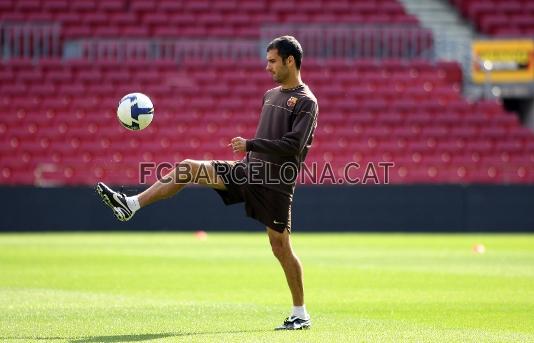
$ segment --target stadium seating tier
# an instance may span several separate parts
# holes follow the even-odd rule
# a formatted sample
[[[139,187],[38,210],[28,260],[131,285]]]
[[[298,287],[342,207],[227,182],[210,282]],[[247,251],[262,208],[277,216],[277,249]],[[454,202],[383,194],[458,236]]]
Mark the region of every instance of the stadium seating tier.
[[[239,70],[225,68],[225,63],[202,63],[186,60],[182,64],[139,62],[130,65],[111,62],[63,61],[48,60],[40,63],[19,60],[0,64],[2,105],[15,111],[0,120],[1,144],[1,182],[5,184],[91,184],[100,179],[119,184],[137,184],[139,162],[177,162],[184,158],[209,159],[237,159],[226,146],[230,138],[239,135],[252,138],[258,119],[263,93],[274,85],[261,60],[246,60]],[[534,182],[534,135],[521,126],[515,115],[505,112],[500,104],[493,101],[468,103],[461,97],[461,68],[454,63],[407,62],[392,60],[381,63],[369,61],[337,61],[305,60],[302,76],[318,97],[320,106],[319,125],[307,163],[317,162],[320,169],[329,161],[338,176],[342,176],[343,166],[352,160],[364,166],[369,162],[392,161],[396,165],[391,171],[391,183],[511,183]],[[148,129],[140,132],[128,131],[120,126],[114,113],[118,100],[126,93],[140,90],[149,95],[155,103],[155,120]]]
[[[41,60],[13,59],[0,63],[0,104],[12,111],[0,119],[0,184],[70,185],[93,184],[99,180],[120,184],[138,184],[139,162],[178,162],[184,158],[209,159],[237,159],[227,148],[228,140],[237,135],[252,137],[255,132],[264,91],[275,86],[259,59],[227,60],[220,59],[209,62],[192,59],[178,63],[167,60],[117,62],[50,58]],[[329,162],[340,177],[347,162],[354,161],[364,166],[369,162],[392,161],[395,165],[390,174],[392,183],[534,183],[534,135],[520,125],[516,115],[505,112],[500,104],[492,101],[469,103],[461,96],[462,72],[456,63],[390,59],[379,62],[371,59],[348,60],[340,59],[313,60],[305,58],[303,78],[316,94],[320,105],[319,126],[307,163],[317,162],[320,170]],[[79,38],[218,38],[258,40],[263,26],[291,23],[397,25],[418,26],[418,20],[407,13],[398,0],[226,0],[156,0],[1,0],[0,5],[0,22],[60,23],[63,42]],[[481,31],[490,34],[533,34],[534,5],[531,1],[477,0],[454,0],[464,14],[476,23]],[[123,95],[136,90],[148,94],[155,103],[155,121],[144,131],[132,132],[120,127],[115,114],[117,102]]]
[[[247,38],[259,38],[261,25],[288,23],[316,23],[417,24],[419,20],[406,12],[401,4],[395,0],[379,0],[367,1],[357,0],[335,1],[308,1],[296,0],[268,1],[264,0],[210,1],[187,0],[177,1],[159,0],[155,1],[135,0],[98,0],[94,1],[78,0],[65,1],[61,0],[21,0],[15,1],[3,0],[0,5],[0,21],[33,22],[56,22],[62,25],[62,34],[65,39],[95,37],[105,38],[114,37],[204,38],[208,37]]]

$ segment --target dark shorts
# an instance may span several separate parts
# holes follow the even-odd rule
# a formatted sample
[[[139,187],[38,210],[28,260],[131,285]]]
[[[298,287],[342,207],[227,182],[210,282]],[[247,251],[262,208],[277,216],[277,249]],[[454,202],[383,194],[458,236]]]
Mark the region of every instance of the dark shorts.
[[[292,196],[266,188],[265,186],[235,181],[245,180],[245,173],[244,168],[235,168],[242,162],[213,161],[212,163],[217,174],[223,178],[227,190],[215,190],[221,197],[224,203],[228,205],[244,202],[247,216],[255,219],[269,227],[281,233],[286,229],[291,233],[291,214]]]

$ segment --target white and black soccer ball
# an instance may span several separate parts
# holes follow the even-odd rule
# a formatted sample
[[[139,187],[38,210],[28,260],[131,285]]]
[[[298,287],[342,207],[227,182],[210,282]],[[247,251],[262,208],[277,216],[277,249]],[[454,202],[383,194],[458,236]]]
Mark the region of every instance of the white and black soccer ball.
[[[153,119],[154,111],[153,104],[149,97],[141,93],[129,93],[120,100],[117,112],[117,116],[121,124],[126,128],[132,130],[142,130],[149,126]]]

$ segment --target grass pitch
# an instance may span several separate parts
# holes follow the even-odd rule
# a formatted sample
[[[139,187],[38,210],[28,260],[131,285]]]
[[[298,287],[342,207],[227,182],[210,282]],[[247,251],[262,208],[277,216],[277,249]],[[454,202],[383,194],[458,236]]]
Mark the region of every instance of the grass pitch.
[[[271,253],[266,234],[209,234],[207,240],[199,240],[192,233],[0,234],[0,342],[258,342],[534,342],[534,235],[412,235],[390,234],[305,234],[296,232],[293,236],[294,246],[305,267],[306,304],[312,315],[312,330],[291,332],[275,332],[271,330],[287,316],[290,308],[290,297],[281,268]],[[487,251],[483,254],[472,253],[472,245],[481,242]]]

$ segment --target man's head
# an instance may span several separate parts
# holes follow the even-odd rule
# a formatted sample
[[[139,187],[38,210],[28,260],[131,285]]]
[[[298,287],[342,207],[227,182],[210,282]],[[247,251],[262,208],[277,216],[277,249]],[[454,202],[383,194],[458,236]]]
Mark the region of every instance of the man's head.
[[[266,70],[272,73],[274,81],[281,83],[285,82],[289,78],[291,74],[296,74],[300,70],[303,54],[302,48],[299,42],[292,36],[281,36],[270,42],[267,48],[267,63]]]

